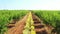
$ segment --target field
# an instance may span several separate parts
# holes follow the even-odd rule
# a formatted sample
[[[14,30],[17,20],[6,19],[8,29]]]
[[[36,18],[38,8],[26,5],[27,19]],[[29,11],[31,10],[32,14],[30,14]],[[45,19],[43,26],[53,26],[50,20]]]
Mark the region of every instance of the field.
[[[56,32],[59,32],[57,34],[60,34],[59,31],[60,31],[60,11],[58,10],[37,10],[33,12],[35,12],[35,16],[36,15],[40,18],[42,19],[40,20],[43,20],[45,24],[50,25],[55,28]]]
[[[4,34],[2,33],[5,32],[7,28],[7,24],[12,23],[13,20],[17,20],[16,21],[23,18],[23,16],[24,16],[29,12],[26,10],[0,10],[0,34]]]
[[[8,34],[60,34],[59,31],[60,33],[60,11],[58,10],[30,10],[32,11],[26,10],[0,10],[0,34],[6,34],[8,30],[9,33]],[[23,17],[27,16],[26,17],[26,18]],[[15,27],[14,25],[15,23]],[[22,19],[23,19],[23,20],[22,21]],[[23,22],[20,22],[21,21]],[[23,26],[23,27],[22,28],[22,26]],[[13,28],[12,29],[12,27],[13,27]],[[14,31],[11,31],[12,30]],[[19,32],[18,33],[18,31],[19,31]],[[43,31],[44,31],[44,32],[43,33]],[[15,33],[13,33],[13,32],[14,32]]]

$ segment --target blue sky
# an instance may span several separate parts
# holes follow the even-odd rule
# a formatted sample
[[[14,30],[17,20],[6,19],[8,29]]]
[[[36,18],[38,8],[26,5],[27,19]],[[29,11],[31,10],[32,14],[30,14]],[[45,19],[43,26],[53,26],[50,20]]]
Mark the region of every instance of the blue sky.
[[[3,9],[9,9],[16,10],[14,9],[18,10],[16,9],[21,10],[19,9],[25,10],[23,9],[28,10],[60,10],[60,0],[0,0],[0,10]]]

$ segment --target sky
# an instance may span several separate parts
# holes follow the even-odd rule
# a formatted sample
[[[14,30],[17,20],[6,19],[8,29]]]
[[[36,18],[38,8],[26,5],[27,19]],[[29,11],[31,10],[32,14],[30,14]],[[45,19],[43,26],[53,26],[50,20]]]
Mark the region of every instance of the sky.
[[[60,10],[60,0],[0,0],[0,10],[8,9],[11,10]]]

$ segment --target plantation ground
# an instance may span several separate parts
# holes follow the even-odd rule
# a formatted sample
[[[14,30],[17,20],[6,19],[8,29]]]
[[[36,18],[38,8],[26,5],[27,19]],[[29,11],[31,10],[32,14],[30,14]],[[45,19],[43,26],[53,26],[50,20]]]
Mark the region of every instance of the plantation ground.
[[[33,34],[34,33],[34,34],[45,34],[46,33],[47,34],[47,33],[52,33],[52,34],[60,34],[60,11],[52,11],[52,10],[33,10],[31,11],[32,13],[31,14],[28,14],[28,16],[25,17],[24,16],[27,15],[27,13],[29,13],[30,11],[27,10],[0,10],[0,34],[3,34],[5,32],[5,34],[6,34],[6,31],[8,34],[22,34],[23,33],[22,31],[24,30],[27,29],[27,32],[26,31],[24,33],[26,32],[27,33],[28,31],[31,32],[31,30],[32,30],[33,33],[30,33]],[[35,23],[31,25],[31,23],[29,23],[29,22]],[[33,29],[31,29],[31,26],[34,26],[32,27]],[[36,18],[37,15],[39,18]],[[29,15],[30,15],[30,17],[28,18]],[[39,21],[39,19],[41,20]],[[33,20],[31,21],[31,20]],[[26,23],[26,22],[28,22]],[[9,27],[7,28],[7,27]],[[52,29],[54,29],[52,30]],[[34,14],[33,14],[34,13]],[[32,16],[31,16],[32,15]],[[23,17],[24,17],[24,18]],[[32,18],[31,18],[32,17]],[[23,18],[23,19],[22,19]],[[28,20],[27,20],[28,19]],[[28,29],[27,28],[28,28]],[[34,31],[33,30],[34,30]],[[58,32],[58,33],[57,33]]]
[[[28,15],[26,15],[23,19],[18,21],[15,25],[15,26],[9,29],[8,30],[7,34],[22,34],[23,29],[25,25],[24,25]],[[6,34],[6,33],[5,32],[5,34]]]
[[[51,34],[51,30],[54,28],[48,25],[46,26],[47,25],[43,23],[36,15],[32,14],[33,22],[34,20],[34,25],[35,29],[34,29],[36,32],[36,34]],[[15,26],[9,29],[8,29],[7,33],[10,34],[23,34],[24,27],[26,23],[26,19],[28,18],[28,13],[23,19],[18,21],[15,25]],[[6,33],[5,32],[5,34],[6,34]],[[32,32],[32,34],[33,34],[33,33]]]

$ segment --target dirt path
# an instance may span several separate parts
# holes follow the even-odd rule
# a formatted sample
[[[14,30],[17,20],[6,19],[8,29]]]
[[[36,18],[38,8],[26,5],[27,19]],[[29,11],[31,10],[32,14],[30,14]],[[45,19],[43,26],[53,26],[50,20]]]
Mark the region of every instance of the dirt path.
[[[25,25],[25,21],[26,21],[28,15],[26,15],[23,19],[17,22],[14,27],[10,28],[7,32],[7,34],[22,34],[23,29]],[[6,33],[5,32],[5,34],[6,34]]]

